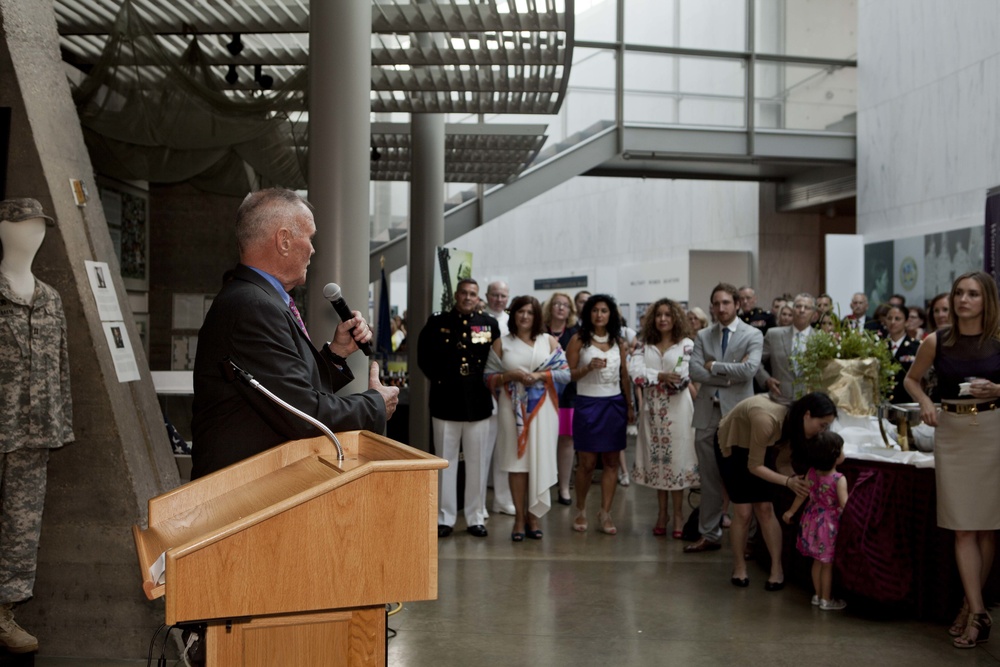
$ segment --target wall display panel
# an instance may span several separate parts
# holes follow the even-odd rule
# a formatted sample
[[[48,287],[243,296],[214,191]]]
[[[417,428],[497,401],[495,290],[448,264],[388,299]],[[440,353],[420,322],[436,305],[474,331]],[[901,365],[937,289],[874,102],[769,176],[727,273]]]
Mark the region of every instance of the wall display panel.
[[[98,181],[99,197],[104,210],[113,245],[118,259],[121,275],[126,288],[130,290],[149,291],[149,192],[130,185],[101,177]]]
[[[727,282],[737,287],[752,284],[752,253],[739,251],[690,250],[689,255],[689,295],[688,300],[691,306],[698,306],[707,313],[711,312],[710,300],[712,291],[720,282]]]
[[[887,302],[890,294],[899,293],[906,297],[907,304],[923,305],[936,294],[949,292],[956,277],[966,272],[984,269],[984,227],[978,226],[927,235],[866,244],[864,251],[864,292],[869,300],[869,315],[881,303]]]

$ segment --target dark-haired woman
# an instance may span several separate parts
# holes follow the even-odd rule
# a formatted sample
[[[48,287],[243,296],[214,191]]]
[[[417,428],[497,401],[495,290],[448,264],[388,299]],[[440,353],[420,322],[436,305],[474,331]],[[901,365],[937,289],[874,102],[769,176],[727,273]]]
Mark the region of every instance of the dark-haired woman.
[[[777,443],[788,444],[794,454],[807,446],[808,441],[827,430],[836,417],[836,406],[825,393],[810,393],[797,400],[789,407],[770,398],[770,394],[762,394],[743,400],[724,416],[719,425],[717,459],[723,482],[734,507],[734,517],[731,528],[731,542],[733,565],[731,583],[739,587],[749,586],[745,556],[745,551],[751,515],[755,515],[771,559],[771,570],[765,585],[766,591],[779,591],[785,586],[781,555],[782,534],[772,503],[774,487],[784,487],[801,496],[808,494],[810,484],[799,476],[782,474],[774,469]]]
[[[927,323],[927,332],[932,333],[937,330],[944,327],[950,326],[950,293],[942,293],[937,295],[929,302],[928,311],[930,317]]]
[[[556,482],[556,444],[558,433],[558,399],[556,385],[568,383],[569,375],[565,357],[555,338],[542,332],[542,308],[533,296],[519,296],[510,305],[509,332],[494,342],[487,364],[485,379],[489,386],[498,393],[498,420],[497,459],[500,470],[508,472],[515,513],[512,541],[521,542],[525,538],[542,539],[537,520],[551,508],[550,489]]]
[[[658,516],[652,531],[655,536],[665,536],[668,519],[668,491],[673,502],[673,538],[680,539],[683,522],[683,490],[699,484],[697,457],[694,446],[693,403],[689,390],[689,364],[693,343],[687,335],[686,318],[678,303],[668,299],[660,299],[648,309],[642,323],[641,338],[643,342],[629,358],[629,375],[640,390],[640,404],[637,413],[638,433],[632,477],[637,484],[656,489],[658,497]]]
[[[620,453],[626,447],[626,426],[635,419],[627,371],[627,350],[621,336],[621,324],[617,305],[611,296],[598,294],[587,299],[582,310],[579,330],[570,341],[566,354],[571,372],[571,379],[578,383],[573,422],[574,448],[578,456],[576,479],[576,516],[573,521],[573,529],[579,532],[587,531],[586,499],[599,455],[602,461],[603,469],[601,480],[601,509],[598,516],[600,531],[613,536],[617,532],[610,513],[616,487]]]
[[[988,639],[992,623],[983,601],[982,589],[989,575],[995,552],[995,531],[1000,529],[1000,375],[1000,307],[997,285],[989,274],[977,271],[961,275],[954,281],[949,298],[949,327],[941,328],[924,340],[904,381],[907,390],[921,406],[923,422],[936,427],[934,452],[937,499],[937,522],[940,527],[954,531],[956,560],[965,595],[962,609],[949,631],[957,648],[972,648]],[[941,413],[921,386],[920,379],[933,363],[941,402]]]
[[[923,308],[916,306],[909,306],[907,309],[907,315],[905,327],[906,335],[914,339],[919,342],[926,336],[925,326],[927,321],[926,313]]]

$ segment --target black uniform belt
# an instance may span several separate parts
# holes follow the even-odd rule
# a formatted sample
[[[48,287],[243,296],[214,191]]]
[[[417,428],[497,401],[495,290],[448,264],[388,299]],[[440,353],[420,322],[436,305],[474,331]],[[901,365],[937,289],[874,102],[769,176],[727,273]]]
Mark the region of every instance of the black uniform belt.
[[[942,402],[941,407],[944,411],[957,414],[976,414],[980,412],[988,411],[996,409],[1000,406],[1000,402],[996,400],[978,403],[967,403],[963,404],[947,403]]]

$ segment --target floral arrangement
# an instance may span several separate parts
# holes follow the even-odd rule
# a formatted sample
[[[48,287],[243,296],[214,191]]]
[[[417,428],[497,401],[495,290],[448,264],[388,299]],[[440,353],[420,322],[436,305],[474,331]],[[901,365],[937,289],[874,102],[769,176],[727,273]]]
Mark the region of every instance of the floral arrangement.
[[[838,321],[833,332],[826,332],[816,328],[806,340],[806,346],[800,353],[791,355],[792,366],[797,367],[800,380],[798,384],[799,395],[812,391],[829,389],[830,373],[824,373],[833,360],[851,360],[872,359],[877,361],[877,371],[869,375],[876,386],[873,392],[883,402],[890,399],[895,383],[895,376],[902,368],[892,355],[887,341],[874,331],[854,329],[846,325],[846,321]]]

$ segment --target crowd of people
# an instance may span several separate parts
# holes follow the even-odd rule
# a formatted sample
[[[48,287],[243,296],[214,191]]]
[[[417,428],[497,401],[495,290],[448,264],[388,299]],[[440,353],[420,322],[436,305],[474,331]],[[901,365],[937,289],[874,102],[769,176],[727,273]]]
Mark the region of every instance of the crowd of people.
[[[600,500],[595,528],[608,536],[617,534],[613,512],[616,487],[630,480],[657,492],[658,509],[652,535],[689,539],[682,527],[684,490],[700,488],[696,535],[683,550],[689,554],[722,549],[722,530],[731,526],[732,585],[749,586],[745,549],[750,532],[757,529],[772,559],[764,590],[781,591],[785,582],[775,498],[797,499],[783,518],[793,522],[800,506],[798,550],[813,560],[814,603],[822,610],[844,609],[832,589],[839,516],[848,501],[847,483],[836,469],[843,458],[843,442],[828,430],[838,411],[831,398],[803,387],[797,360],[818,330],[843,336],[849,327],[887,345],[902,367],[892,396],[914,401],[925,423],[936,427],[935,467],[938,526],[955,533],[955,554],[965,599],[949,631],[957,648],[972,648],[988,639],[992,624],[982,592],[996,554],[995,535],[1000,522],[1000,297],[993,277],[973,271],[957,277],[949,293],[935,296],[923,309],[895,295],[870,316],[866,295],[855,293],[844,321],[839,322],[829,295],[785,294],[773,301],[770,313],[757,306],[755,290],[721,283],[710,292],[711,316],[667,298],[658,300],[643,313],[638,332],[627,326],[612,295],[554,293],[544,305],[528,294],[509,300],[509,286],[499,281],[488,286],[484,303],[475,280],[459,280],[453,309],[430,317],[417,338],[417,363],[429,381],[434,450],[450,463],[439,475],[438,537],[449,538],[462,509],[468,535],[487,537],[486,495],[492,469],[494,512],[513,514],[512,541],[543,539],[539,520],[550,510],[553,487],[558,504],[576,506],[568,527],[581,533],[591,529],[586,499],[600,463]],[[371,329],[356,310],[318,345],[308,331],[289,291],[305,282],[316,231],[311,206],[292,191],[271,189],[249,194],[237,213],[236,232],[241,262],[228,273],[201,330],[194,372],[193,479],[288,441],[318,434],[316,427],[272,408],[229,378],[222,359],[240,364],[275,392],[336,430],[383,430],[398,404],[398,388],[381,384],[377,363],[370,364],[367,390],[343,398],[335,393],[354,378],[345,360],[373,338]],[[623,456],[630,422],[636,425],[635,459],[629,467]],[[460,455],[465,463],[464,507],[457,500]]]
[[[543,539],[538,520],[551,509],[551,489],[560,505],[575,505],[569,528],[616,535],[613,506],[617,486],[632,482],[657,492],[658,510],[651,534],[689,540],[684,553],[721,550],[723,529],[731,526],[732,585],[748,587],[748,537],[756,530],[771,557],[765,591],[783,589],[782,529],[772,502],[783,493],[793,506],[781,518],[798,526],[798,550],[813,561],[814,606],[833,612],[847,605],[832,594],[838,520],[849,497],[846,478],[835,469],[843,460],[843,439],[828,430],[838,413],[832,398],[803,386],[796,361],[816,330],[840,336],[848,329],[868,332],[886,345],[901,367],[891,401],[919,404],[924,422],[937,426],[938,524],[956,532],[956,554],[966,599],[951,631],[956,648],[972,647],[988,639],[991,623],[981,592],[994,557],[1000,487],[994,483],[1000,466],[1000,319],[996,283],[980,271],[957,278],[950,294],[936,295],[923,309],[896,295],[869,315],[869,300],[859,291],[851,300],[850,313],[840,320],[829,295],[783,294],[772,301],[770,312],[757,306],[754,289],[720,283],[711,292],[711,316],[666,297],[655,302],[641,316],[637,332],[628,328],[612,295],[554,293],[544,304],[527,295],[514,298],[507,309],[508,286],[500,281],[487,287],[490,300],[473,306],[479,286],[470,279],[459,284],[465,305],[426,326],[420,336],[421,368],[443,364],[439,348],[455,347],[463,401],[468,403],[482,387],[475,404],[485,407],[491,396],[497,408],[491,416],[482,408],[472,421],[496,422],[494,442],[462,441],[466,464],[466,515],[471,535],[485,536],[486,466],[492,452],[496,493],[508,486],[514,515],[511,540]],[[438,536],[450,536],[454,522],[454,476],[443,475]],[[684,535],[684,492],[700,489],[696,539]],[[600,501],[595,523],[588,514],[587,499],[599,467]],[[636,426],[635,458],[629,467],[624,460],[628,424]],[[457,464],[457,444],[438,451]],[[439,368],[431,383],[445,392]],[[475,377],[473,359],[482,359],[479,379]],[[433,387],[431,411],[438,429]],[[493,316],[510,316],[501,326]]]

